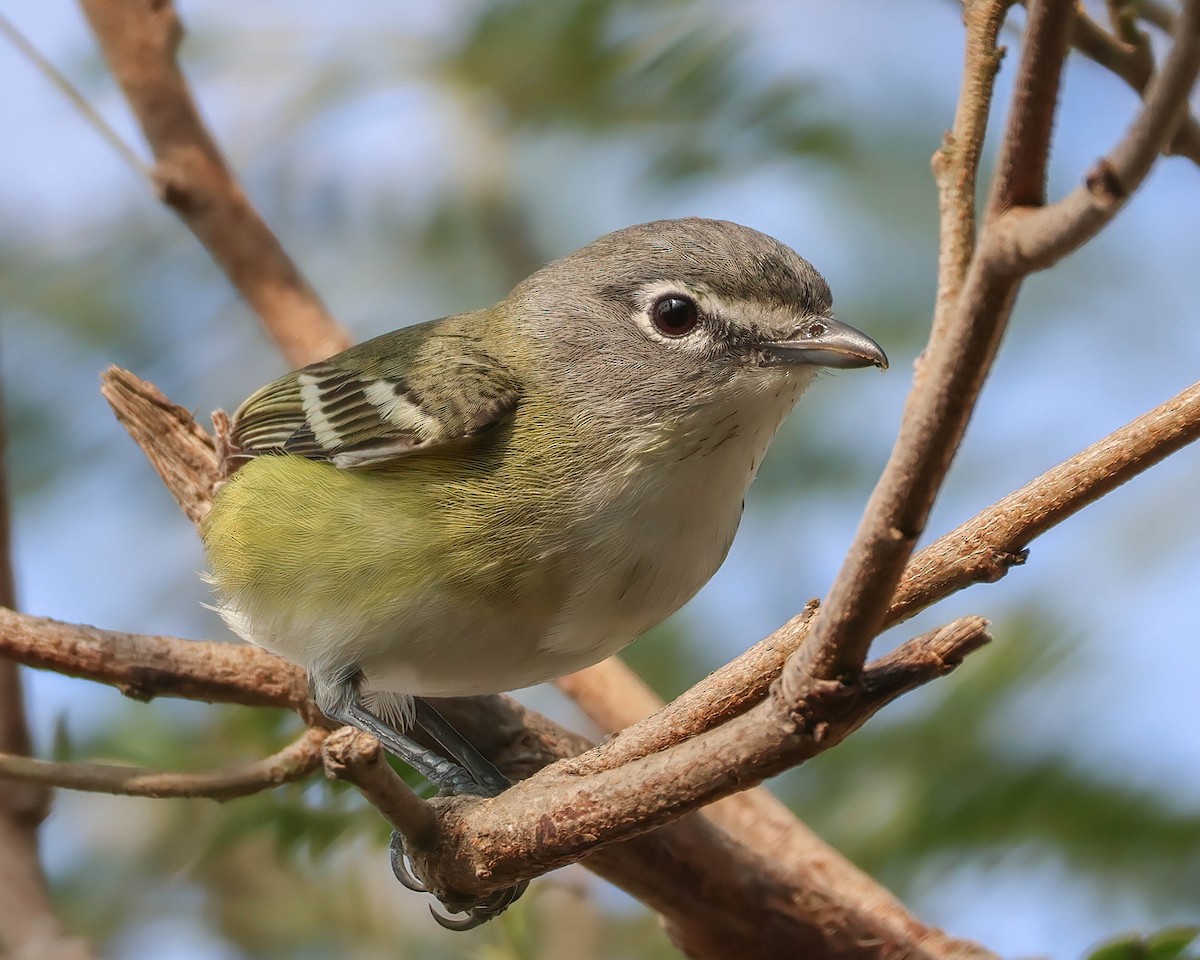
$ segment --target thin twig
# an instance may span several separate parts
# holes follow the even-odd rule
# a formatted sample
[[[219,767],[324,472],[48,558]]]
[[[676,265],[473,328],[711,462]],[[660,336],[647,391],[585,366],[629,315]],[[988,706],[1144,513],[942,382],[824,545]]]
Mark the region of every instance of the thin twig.
[[[1045,269],[1096,235],[1119,211],[1144,180],[1154,163],[1178,128],[1200,69],[1200,0],[1187,0],[1177,21],[1174,42],[1162,68],[1145,89],[1144,106],[1121,140],[1087,173],[1084,183],[1058,202],[1043,208],[998,210],[1001,221],[989,236],[989,260],[997,269],[1011,273],[1027,273],[1035,269]]]
[[[989,204],[989,216],[1019,206],[1036,207],[1044,204],[1053,122],[1057,107],[1062,68],[1069,48],[1075,8],[1074,0],[1030,0],[1020,63]]]
[[[1024,563],[1031,541],[1183,447],[1200,439],[1200,382],[1085,449],[989,507],[918,553],[906,570],[887,618],[890,626],[904,621],[933,603],[973,583],[998,581],[1015,565]]]
[[[148,182],[153,182],[152,171],[134,149],[126,142],[68,78],[35,47],[7,17],[0,13],[0,29],[35,68],[70,101],[83,117],[113,149],[123,161]]]
[[[947,322],[957,301],[975,246],[977,176],[996,77],[1004,52],[997,44],[997,38],[1013,0],[982,0],[964,6],[964,21],[966,29],[964,70],[953,124],[931,161],[938,187],[940,217],[937,303],[934,321],[935,336]]]
[[[120,795],[159,798],[200,797],[222,801],[250,795],[305,777],[321,765],[321,745],[329,732],[319,728],[308,728],[300,738],[269,757],[237,768],[197,773],[160,771],[141,767],[101,763],[64,763],[0,753],[0,778],[75,790]]]
[[[1088,14],[1084,7],[1077,7],[1075,28],[1072,33],[1072,45],[1086,56],[1124,80],[1139,93],[1143,91],[1155,71],[1153,52],[1145,34],[1138,29],[1136,21],[1126,17],[1121,17],[1122,36],[1114,36]],[[1122,7],[1125,12],[1129,12],[1129,7]]]
[[[433,808],[416,794],[388,764],[378,739],[352,728],[343,726],[328,737],[323,750],[326,775],[353,783],[394,827],[404,835],[410,851],[427,846],[437,832],[437,822]]]
[[[350,340],[329,313],[240,187],[200,115],[175,56],[184,31],[170,0],[79,0],[111,69],[139,122],[156,159],[153,176],[159,195],[197,236],[261,320],[288,360],[297,367],[345,349]]]
[[[1133,5],[1139,17],[1152,24],[1164,32],[1169,34],[1173,32],[1177,16],[1175,11],[1170,5],[1154,0],[1132,0]]]

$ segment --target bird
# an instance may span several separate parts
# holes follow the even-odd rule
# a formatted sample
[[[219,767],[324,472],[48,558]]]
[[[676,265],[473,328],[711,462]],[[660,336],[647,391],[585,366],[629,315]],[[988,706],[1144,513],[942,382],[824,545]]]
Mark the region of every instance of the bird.
[[[498,693],[552,680],[608,658],[684,605],[717,572],[734,540],[748,489],[778,428],[821,369],[888,366],[884,350],[866,334],[834,318],[829,286],[814,266],[783,243],[752,228],[724,220],[684,218],[643,223],[610,233],[532,273],[496,305],[389,332],[275,380],[250,396],[233,414],[228,436],[232,473],[216,493],[201,532],[217,609],[234,633],[305,668],[315,704],[329,719],[364,729],[438,785],[459,792],[493,795],[510,784],[425,699]],[[425,749],[408,735],[413,724],[424,729],[448,756]]]

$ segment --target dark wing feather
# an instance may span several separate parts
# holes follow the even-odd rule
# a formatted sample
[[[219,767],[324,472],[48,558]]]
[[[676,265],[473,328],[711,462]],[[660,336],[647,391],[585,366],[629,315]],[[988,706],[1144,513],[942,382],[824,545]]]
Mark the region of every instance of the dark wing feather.
[[[452,329],[454,321],[470,320],[470,315],[393,332],[286,376],[260,389],[234,413],[231,439],[237,455],[247,457],[276,453],[290,453],[348,468],[370,466],[475,436],[503,421],[513,412],[520,398],[520,385],[509,369],[486,350],[480,337]]]

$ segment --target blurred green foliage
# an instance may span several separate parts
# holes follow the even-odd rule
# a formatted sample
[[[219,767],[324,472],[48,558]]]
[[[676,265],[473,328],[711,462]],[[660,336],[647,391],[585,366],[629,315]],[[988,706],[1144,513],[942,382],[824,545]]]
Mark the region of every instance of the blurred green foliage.
[[[1102,946],[1089,955],[1088,960],[1193,960],[1200,955],[1194,948],[1200,933],[1200,927],[1173,927],[1164,929],[1148,937],[1132,936],[1118,938]]]
[[[576,131],[598,138],[637,137],[648,175],[658,183],[676,185],[689,178],[742,173],[756,165],[804,155],[842,160],[850,144],[846,129],[821,114],[818,88],[796,77],[766,80],[748,64],[746,34],[732,19],[717,18],[714,6],[681,0],[576,0],[548,5],[537,0],[512,0],[488,5],[470,27],[460,47],[447,56],[443,67],[450,82],[463,84],[488,102],[499,124],[512,131]]]

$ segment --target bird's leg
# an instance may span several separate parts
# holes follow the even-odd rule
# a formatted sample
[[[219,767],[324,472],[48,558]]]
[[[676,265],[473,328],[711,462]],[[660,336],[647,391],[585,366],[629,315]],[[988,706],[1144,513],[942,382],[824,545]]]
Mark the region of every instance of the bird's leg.
[[[480,788],[490,791],[488,795],[495,796],[511,786],[511,781],[490,761],[481,754],[428,700],[419,697],[414,699],[414,721],[427,735],[439,744],[446,753],[468,770]]]
[[[480,785],[470,770],[424,747],[369,710],[363,701],[361,690],[362,676],[358,670],[332,675],[311,671],[309,677],[310,689],[319,709],[332,720],[355,727],[376,737],[386,749],[439,788],[455,793],[490,797],[495,795],[494,784]]]
[[[464,737],[433,705],[423,698],[414,698],[414,720],[419,727],[470,772],[479,786],[494,796],[511,786],[511,782]],[[501,914],[524,893],[528,886],[528,880],[495,892],[484,900],[456,914],[443,914],[431,908],[431,913],[437,923],[447,929],[461,931],[473,929]],[[425,887],[407,865],[403,837],[394,831],[390,849],[393,871],[401,883],[411,889]]]
[[[490,797],[495,796],[511,785],[510,781],[489,761],[430,704],[422,699],[415,698],[414,720],[422,729],[459,763],[453,762],[422,746],[367,708],[362,698],[362,673],[355,670],[332,675],[313,671],[309,677],[310,689],[319,709],[330,719],[355,727],[376,737],[386,749],[440,788],[455,793]],[[453,915],[441,914],[431,907],[431,913],[438,924],[450,930],[471,930],[501,914],[525,892],[529,881],[523,881],[510,887],[497,891],[478,903]],[[389,852],[393,872],[403,886],[417,892],[428,892],[427,886],[417,877],[408,864],[404,836],[393,830]]]

